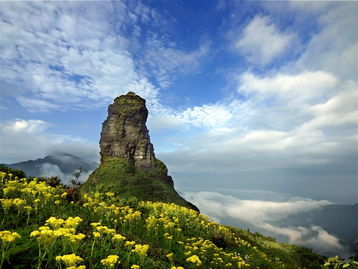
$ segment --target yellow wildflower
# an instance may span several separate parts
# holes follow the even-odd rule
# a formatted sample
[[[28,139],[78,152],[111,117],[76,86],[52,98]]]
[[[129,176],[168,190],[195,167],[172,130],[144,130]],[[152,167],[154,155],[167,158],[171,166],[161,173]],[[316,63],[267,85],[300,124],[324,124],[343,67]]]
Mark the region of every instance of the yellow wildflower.
[[[40,231],[36,230],[32,232],[31,231],[30,237],[36,237],[40,235]]]
[[[190,256],[190,257],[186,259],[186,261],[196,264],[198,266],[200,266],[202,262],[201,261],[197,255],[194,255]]]
[[[0,231],[0,239],[3,243],[8,242],[12,242],[19,238],[21,238],[21,236],[16,232],[11,232],[6,230],[4,231]]]
[[[24,206],[24,209],[29,212],[33,209],[32,208],[31,206]]]
[[[102,264],[108,268],[112,268],[114,267],[116,263],[121,263],[118,261],[119,257],[120,256],[114,255],[108,255],[106,259],[102,259],[101,262]]]
[[[79,256],[74,255],[76,254],[66,254],[68,255],[58,256],[56,257],[56,261],[63,261],[66,265],[67,266],[76,266],[77,263],[83,262],[83,259]]]
[[[135,241],[126,241],[125,244],[125,246],[127,246],[131,248],[134,244],[135,246]]]
[[[68,218],[65,222],[64,227],[71,227],[76,228],[79,224],[80,223],[83,221],[80,217],[76,216],[75,218],[71,217]]]
[[[105,194],[109,197],[113,197],[115,194],[112,192],[106,192]]]
[[[132,250],[132,252],[136,253],[140,256],[144,256],[148,255],[146,254],[149,248],[149,245],[145,245],[137,244],[136,246],[135,244],[135,249]]]
[[[165,256],[171,261],[173,260],[173,255],[175,254],[171,253],[170,253]]]
[[[119,234],[115,234],[112,238],[112,241],[123,241],[127,238],[126,237]]]
[[[13,200],[11,199],[0,199],[2,206],[6,212],[11,207],[13,203]]]
[[[99,232],[93,232],[93,235],[95,238],[99,238],[101,236]]]

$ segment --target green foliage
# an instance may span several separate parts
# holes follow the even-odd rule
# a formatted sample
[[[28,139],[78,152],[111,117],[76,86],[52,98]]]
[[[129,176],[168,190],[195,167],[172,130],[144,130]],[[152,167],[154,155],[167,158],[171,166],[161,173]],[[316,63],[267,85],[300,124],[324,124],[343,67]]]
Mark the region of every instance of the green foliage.
[[[135,197],[142,200],[171,202],[191,208],[194,208],[177,194],[173,186],[171,179],[168,179],[167,174],[167,169],[163,162],[157,159],[155,161],[156,166],[151,169],[141,169],[135,168],[131,162],[125,159],[112,157],[103,160],[99,168],[94,171],[86,182],[82,186],[82,190],[85,192],[97,191],[98,192],[105,192],[109,191],[114,192],[124,198]]]
[[[114,102],[115,105],[118,105],[118,113],[121,115],[125,115],[133,111],[139,110],[140,109],[145,106],[145,100],[138,96],[135,96],[135,95],[130,98],[128,95],[124,95],[117,97]]]
[[[77,201],[66,200],[67,193],[64,185],[53,187],[37,180],[6,180],[0,195],[0,236],[3,268],[64,268],[72,261],[76,269],[87,268],[131,268],[135,265],[149,269],[182,267],[187,268],[321,268],[323,261],[321,257],[304,248],[292,245],[279,243],[272,239],[240,229],[215,223],[203,215],[193,210],[173,204],[158,202],[140,201],[136,198],[127,198],[117,195],[113,192],[89,192],[81,195]],[[126,167],[115,167],[118,171]]]
[[[4,165],[0,165],[0,172],[4,172],[8,174],[10,174],[13,176],[11,177],[16,177],[20,179],[23,178],[27,177],[26,176],[24,171],[17,169],[13,169],[8,167]]]
[[[336,256],[335,257],[331,257],[327,259],[322,267],[322,268],[327,269],[333,269],[350,268],[354,269],[353,268],[357,269],[358,267],[358,261],[357,256],[350,258],[352,259],[348,261],[344,261],[338,258],[340,257]]]

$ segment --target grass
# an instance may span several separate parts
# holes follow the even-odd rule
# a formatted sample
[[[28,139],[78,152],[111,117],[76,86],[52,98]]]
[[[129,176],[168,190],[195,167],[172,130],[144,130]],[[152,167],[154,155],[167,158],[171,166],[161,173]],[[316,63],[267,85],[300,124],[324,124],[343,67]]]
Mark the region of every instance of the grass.
[[[114,191],[124,198],[135,197],[140,200],[159,201],[174,203],[193,209],[195,209],[195,207],[183,199],[175,190],[171,178],[167,176],[167,169],[163,162],[157,159],[155,160],[156,166],[155,168],[147,170],[137,168],[126,159],[112,157],[102,160],[101,166],[91,174],[87,182],[83,184],[82,188],[84,192],[98,191],[99,192]]]
[[[150,269],[207,268],[273,268],[347,268],[345,267],[334,267],[335,258],[324,266],[324,258],[305,248],[288,244],[278,243],[274,239],[244,230],[216,223],[197,211],[171,203],[140,201],[136,198],[123,196],[114,189],[109,192],[97,192],[89,189],[78,196],[71,195],[71,189],[62,185],[50,186],[46,182],[35,179],[20,179],[8,174],[0,172],[0,224],[1,258],[2,268],[65,268],[69,269],[100,268],[146,268]],[[111,169],[128,173],[125,165],[119,167],[109,161],[106,165],[106,169]],[[354,268],[352,262],[349,268]],[[108,177],[108,181],[115,180]]]

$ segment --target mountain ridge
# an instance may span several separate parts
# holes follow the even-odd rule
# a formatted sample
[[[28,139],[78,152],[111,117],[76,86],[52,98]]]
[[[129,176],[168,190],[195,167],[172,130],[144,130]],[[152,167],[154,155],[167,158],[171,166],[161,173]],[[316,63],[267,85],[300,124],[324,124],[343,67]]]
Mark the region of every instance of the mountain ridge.
[[[32,176],[36,177],[45,176],[62,176],[59,174],[55,174],[60,172],[65,175],[72,175],[73,172],[81,167],[82,173],[87,173],[94,170],[97,167],[98,163],[91,161],[85,160],[79,157],[72,154],[66,153],[53,153],[42,158],[38,158],[33,160],[29,160],[16,163],[8,164],[2,164],[10,168],[23,170],[27,176]],[[57,170],[52,174],[44,174],[45,170],[44,167],[47,164],[53,165],[58,167],[59,171]]]

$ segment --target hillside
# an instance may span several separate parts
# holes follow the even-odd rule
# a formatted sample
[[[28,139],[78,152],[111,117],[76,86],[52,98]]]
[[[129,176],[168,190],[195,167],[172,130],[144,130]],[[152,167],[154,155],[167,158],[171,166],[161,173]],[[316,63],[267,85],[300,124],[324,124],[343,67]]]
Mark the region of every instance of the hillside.
[[[3,268],[65,268],[129,268],[274,268],[319,268],[324,259],[307,249],[292,245],[278,243],[273,239],[236,228],[215,223],[196,211],[173,204],[159,202],[141,201],[135,198],[124,199],[115,192],[100,193],[96,192],[83,194],[74,199],[73,192],[79,190],[74,188],[64,188],[61,184],[53,188],[44,182],[23,180],[11,180],[11,176],[1,173],[1,206],[0,212],[2,249],[4,253],[2,260]],[[67,256],[69,253],[77,256]]]

